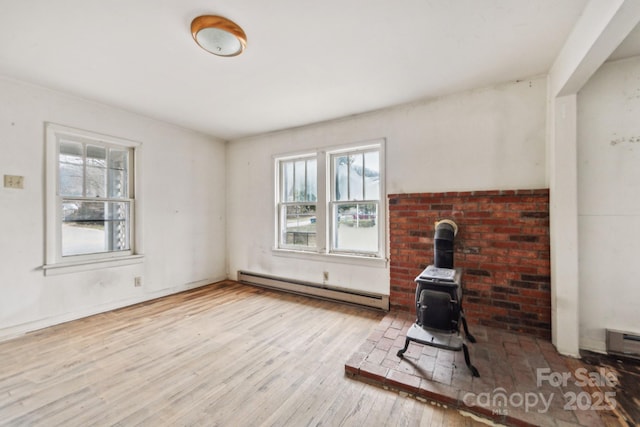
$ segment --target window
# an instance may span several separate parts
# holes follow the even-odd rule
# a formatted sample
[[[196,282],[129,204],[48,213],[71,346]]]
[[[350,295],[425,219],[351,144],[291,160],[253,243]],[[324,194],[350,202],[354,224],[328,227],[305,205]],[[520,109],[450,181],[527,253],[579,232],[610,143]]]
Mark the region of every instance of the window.
[[[137,143],[84,131],[48,124],[47,129],[47,256],[45,270],[60,263],[67,263],[123,258],[134,254],[134,160]]]
[[[384,145],[382,140],[370,143],[297,156],[276,158],[276,205],[277,249],[320,254],[384,258],[384,210],[380,204],[384,193],[383,172]]]
[[[61,252],[63,257],[98,253],[127,251],[131,250],[130,225],[132,203],[129,178],[130,160],[133,156],[131,148],[116,147],[94,142],[85,142],[71,138],[59,139],[58,184],[58,193],[62,209],[61,232]]]
[[[378,149],[369,149],[365,151],[356,151],[331,155],[331,161],[332,171],[331,175],[332,189],[330,208],[332,214],[331,245],[331,250],[335,252],[355,252],[376,254],[379,250],[379,221],[378,217],[380,198],[380,157]]]
[[[311,249],[317,247],[317,223],[316,219],[317,205],[317,163],[316,158],[303,158],[284,160],[279,163],[279,173],[281,185],[279,209],[280,225],[280,247],[287,248]]]

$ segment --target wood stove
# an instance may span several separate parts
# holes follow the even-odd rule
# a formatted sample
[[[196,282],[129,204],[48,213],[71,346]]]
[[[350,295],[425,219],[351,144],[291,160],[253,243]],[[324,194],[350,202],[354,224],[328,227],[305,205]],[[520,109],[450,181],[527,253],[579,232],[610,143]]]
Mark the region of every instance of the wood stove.
[[[468,349],[465,339],[474,344],[475,339],[469,332],[468,327],[462,306],[462,289],[461,282],[462,270],[453,266],[454,239],[458,229],[456,223],[450,220],[442,220],[435,223],[434,246],[434,265],[430,265],[415,279],[416,285],[415,301],[416,313],[416,321],[407,332],[404,348],[398,351],[397,356],[402,358],[411,341],[421,344],[453,351],[463,351],[465,360],[473,376],[479,377],[479,372],[471,363]],[[461,337],[459,329],[461,323],[465,334]]]

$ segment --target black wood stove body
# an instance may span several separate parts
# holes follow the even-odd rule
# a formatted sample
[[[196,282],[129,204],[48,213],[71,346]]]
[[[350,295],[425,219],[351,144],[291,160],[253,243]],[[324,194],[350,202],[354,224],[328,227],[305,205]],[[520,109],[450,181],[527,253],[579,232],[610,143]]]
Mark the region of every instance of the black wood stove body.
[[[473,376],[479,377],[479,372],[471,363],[468,349],[465,339],[472,343],[476,340],[469,332],[462,305],[461,269],[453,267],[453,244],[455,235],[457,231],[457,226],[452,220],[443,220],[436,223],[434,241],[435,265],[430,265],[415,279],[416,285],[415,303],[416,309],[416,321],[407,332],[404,348],[398,351],[397,356],[402,358],[411,341],[421,344],[453,351],[463,351],[465,360]],[[462,323],[465,336],[461,336],[459,328]]]

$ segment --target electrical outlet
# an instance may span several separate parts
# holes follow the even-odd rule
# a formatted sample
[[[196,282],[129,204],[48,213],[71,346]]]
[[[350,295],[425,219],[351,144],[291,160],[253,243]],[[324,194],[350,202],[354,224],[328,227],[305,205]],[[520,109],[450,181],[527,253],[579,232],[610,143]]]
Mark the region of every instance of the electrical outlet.
[[[4,175],[4,188],[23,189],[24,187],[24,177],[22,176],[10,175]]]
[[[142,277],[140,276],[136,276],[134,279],[134,286],[137,287],[141,287],[142,285]]]
[[[323,281],[325,281],[325,282],[329,280],[329,273],[328,271],[324,271],[323,274]]]

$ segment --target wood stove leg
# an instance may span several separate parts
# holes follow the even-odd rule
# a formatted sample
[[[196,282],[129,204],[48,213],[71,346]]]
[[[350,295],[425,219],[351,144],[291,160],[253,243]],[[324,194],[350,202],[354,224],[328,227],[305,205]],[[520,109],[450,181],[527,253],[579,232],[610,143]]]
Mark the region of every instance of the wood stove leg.
[[[472,365],[471,365],[469,353],[468,348],[465,343],[464,345],[463,343],[463,351],[466,364],[469,368],[471,370],[473,378],[474,377],[478,377],[480,376],[478,370]]]
[[[404,348],[399,350],[397,353],[397,357],[402,358],[403,358],[403,354],[407,351],[410,340],[409,338],[406,338]]]
[[[465,315],[463,310],[461,308],[461,318],[466,338],[472,343],[475,343],[476,341],[475,337],[469,332],[468,326]]]

